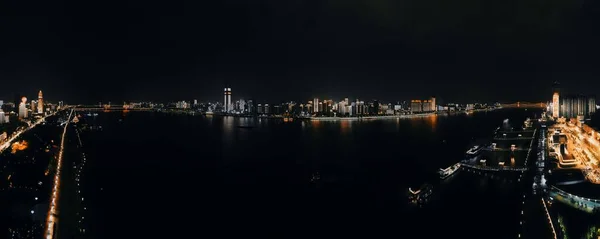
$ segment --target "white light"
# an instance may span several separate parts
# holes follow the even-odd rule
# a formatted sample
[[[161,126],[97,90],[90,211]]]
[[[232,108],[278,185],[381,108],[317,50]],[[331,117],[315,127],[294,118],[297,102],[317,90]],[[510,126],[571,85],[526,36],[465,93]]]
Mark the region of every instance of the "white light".
[[[31,214],[34,214],[34,210],[31,210]]]
[[[35,197],[36,202],[38,199],[38,197]]]

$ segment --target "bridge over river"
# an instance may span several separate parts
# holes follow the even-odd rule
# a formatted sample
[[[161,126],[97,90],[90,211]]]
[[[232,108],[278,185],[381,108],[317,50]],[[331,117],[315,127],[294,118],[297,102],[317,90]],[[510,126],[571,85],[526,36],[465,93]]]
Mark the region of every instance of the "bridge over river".
[[[499,105],[503,108],[546,108],[546,104],[542,102],[529,102],[519,101],[521,102],[507,103],[503,103]]]

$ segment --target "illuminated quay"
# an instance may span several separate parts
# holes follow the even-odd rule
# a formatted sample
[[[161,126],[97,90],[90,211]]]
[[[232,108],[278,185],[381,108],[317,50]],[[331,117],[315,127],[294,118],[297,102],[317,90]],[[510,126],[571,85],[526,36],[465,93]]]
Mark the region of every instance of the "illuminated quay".
[[[461,167],[464,169],[479,171],[500,172],[508,172],[512,171],[517,172],[522,172],[527,171],[527,165],[537,130],[533,125],[530,119],[526,120],[521,128],[515,128],[507,118],[501,126],[495,131],[490,143],[475,146],[466,153],[466,159],[462,161]]]

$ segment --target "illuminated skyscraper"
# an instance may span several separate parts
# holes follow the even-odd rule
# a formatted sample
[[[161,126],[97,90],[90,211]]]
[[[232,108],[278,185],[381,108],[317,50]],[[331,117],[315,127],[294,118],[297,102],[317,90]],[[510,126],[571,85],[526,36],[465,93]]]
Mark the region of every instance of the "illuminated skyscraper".
[[[314,108],[313,112],[315,113],[319,112],[319,100],[318,98],[314,98],[313,104]]]
[[[23,119],[27,118],[28,114],[27,116],[28,109],[26,107],[27,98],[22,96],[21,101],[19,104],[18,110],[18,114],[19,118]]]
[[[42,114],[43,112],[44,103],[43,100],[43,95],[41,89],[38,94],[37,111],[37,113]]]
[[[229,112],[232,110],[231,95],[232,93],[231,88],[224,88],[224,106],[223,104],[224,110],[225,112]]]
[[[562,95],[560,102],[561,107],[560,110],[560,116],[568,119],[575,118],[581,116],[585,118],[589,118],[593,114],[595,113],[595,96],[577,95]]]
[[[552,116],[555,118],[559,118],[560,116],[560,94],[559,85],[558,81],[555,81],[553,85],[553,91],[552,110]]]
[[[419,113],[423,111],[422,106],[423,106],[422,101],[423,100],[411,100],[411,112],[414,113]]]

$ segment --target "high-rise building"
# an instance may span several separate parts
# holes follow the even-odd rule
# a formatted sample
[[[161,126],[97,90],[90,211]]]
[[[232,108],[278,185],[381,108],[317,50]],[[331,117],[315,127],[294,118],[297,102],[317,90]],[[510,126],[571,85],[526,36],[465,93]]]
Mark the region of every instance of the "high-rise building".
[[[224,105],[223,103],[224,111],[226,112],[230,112],[232,109],[232,105],[231,98],[232,92],[231,88],[224,88]]]
[[[432,104],[432,100],[430,99],[428,100],[422,100],[422,111],[425,112],[430,112],[434,110],[434,109],[431,108]]]
[[[259,103],[257,106],[257,113],[259,114],[263,114],[263,112],[264,114],[263,105]]]
[[[31,100],[30,106],[31,110],[31,113],[34,114],[36,113],[36,109],[37,101],[35,100]]]
[[[337,105],[337,112],[342,116],[346,115],[348,113],[347,110],[347,106],[348,102],[345,100],[340,102]]]
[[[364,101],[359,101],[357,98],[356,107],[356,114],[359,115],[366,115],[368,112],[368,105],[365,105]]]
[[[411,112],[415,113],[428,112],[433,112],[437,111],[436,100],[435,96],[425,100],[411,100],[410,104]]]
[[[585,118],[589,118],[596,111],[595,102],[595,97],[591,96],[577,95],[566,95],[561,97],[560,104],[560,116],[568,119],[573,118],[577,118],[579,115]]]
[[[552,110],[552,117],[557,118],[561,117],[560,116],[560,84],[557,82],[559,81],[555,81],[553,85],[553,91]]]
[[[255,114],[256,113],[256,109],[255,106],[254,101],[253,99],[249,99],[247,102],[247,112],[251,114]]]
[[[28,117],[28,110],[26,106],[27,99],[26,97],[22,97],[18,107],[18,114],[19,118],[24,119]]]
[[[43,109],[44,105],[43,96],[41,89],[38,94],[37,111],[38,114],[43,114],[44,108]]]
[[[372,104],[373,104],[373,112],[371,112],[371,114],[376,115],[380,114],[381,112],[380,113],[381,108],[380,110],[380,105],[378,101],[376,100],[374,100]]]
[[[411,100],[411,112],[414,113],[419,113],[423,111],[422,106],[422,100]]]
[[[597,109],[596,100],[595,96],[592,96],[588,98],[588,111],[590,114],[594,114],[595,113]]]
[[[314,106],[313,112],[316,113],[320,111],[319,108],[319,103],[320,103],[318,98],[314,98],[313,102],[313,106]]]
[[[5,120],[5,114],[3,110],[1,108],[0,111],[0,124],[6,123],[4,122]]]
[[[236,101],[235,107],[234,107],[236,111],[242,113],[246,112],[246,101],[243,99],[239,99],[241,100]]]

